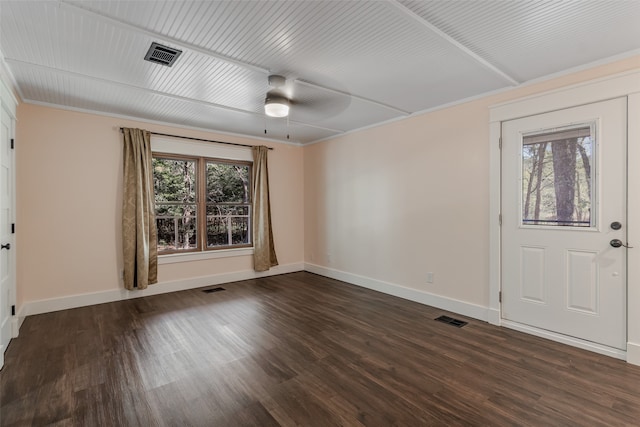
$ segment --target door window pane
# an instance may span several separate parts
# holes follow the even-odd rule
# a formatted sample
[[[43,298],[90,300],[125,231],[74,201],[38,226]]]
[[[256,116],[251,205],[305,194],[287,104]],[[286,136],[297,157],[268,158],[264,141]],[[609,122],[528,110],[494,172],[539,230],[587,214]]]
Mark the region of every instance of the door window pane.
[[[586,124],[578,126],[528,134],[523,137],[522,154],[522,225],[578,227],[590,227],[594,225],[592,206],[595,192],[593,187],[595,142],[595,124]]]

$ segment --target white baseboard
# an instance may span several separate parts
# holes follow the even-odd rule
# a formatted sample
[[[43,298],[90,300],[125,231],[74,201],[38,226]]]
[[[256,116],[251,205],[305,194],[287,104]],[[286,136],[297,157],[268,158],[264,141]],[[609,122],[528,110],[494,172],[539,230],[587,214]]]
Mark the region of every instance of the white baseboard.
[[[501,324],[502,326],[532,335],[551,340],[557,342],[586,350],[623,360],[627,360],[627,352],[623,350],[618,349],[591,342],[557,333],[502,319]]]
[[[305,262],[304,270],[327,277],[395,296],[441,309],[469,317],[484,321],[488,321],[488,308],[470,303],[450,298],[437,295],[427,292],[362,276]]]
[[[12,336],[12,317],[6,317],[2,323],[0,325],[0,336],[4,338],[8,336]],[[4,352],[7,349],[3,347],[2,351]]]
[[[499,309],[495,309],[489,308],[488,311],[488,322],[493,325],[500,326],[501,324],[501,313]]]
[[[629,342],[628,341],[627,346],[626,361],[631,364],[638,365],[640,365],[640,344]]]
[[[19,310],[17,315],[12,318],[11,326],[12,338],[17,338],[19,335],[19,330],[22,325],[24,321],[24,316],[19,314],[21,310]]]
[[[252,270],[234,272],[159,283],[150,286],[144,290],[129,291],[124,289],[116,289],[91,293],[71,295],[62,297],[25,302],[19,312],[22,319],[27,316],[74,308],[111,302],[190,289],[207,286],[276,275],[289,273],[304,270],[304,263],[295,263],[273,267],[269,271],[259,273]]]

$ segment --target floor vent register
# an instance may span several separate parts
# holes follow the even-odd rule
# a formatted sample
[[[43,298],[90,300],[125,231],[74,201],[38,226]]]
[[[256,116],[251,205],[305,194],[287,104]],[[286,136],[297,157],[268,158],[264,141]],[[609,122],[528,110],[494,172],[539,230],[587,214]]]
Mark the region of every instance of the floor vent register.
[[[447,316],[442,315],[434,320],[452,325],[457,327],[460,328],[468,324],[468,322],[467,322]]]
[[[226,288],[218,287],[214,287],[216,288],[211,288],[202,290],[202,292],[206,293],[210,293],[224,291],[225,289]]]

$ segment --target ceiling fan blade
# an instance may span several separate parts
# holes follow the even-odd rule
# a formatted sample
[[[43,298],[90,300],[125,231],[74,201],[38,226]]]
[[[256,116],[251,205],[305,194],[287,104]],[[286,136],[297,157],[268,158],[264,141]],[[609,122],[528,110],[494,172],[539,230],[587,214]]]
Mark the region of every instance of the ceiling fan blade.
[[[294,120],[314,122],[336,116],[348,108],[351,103],[352,99],[348,94],[344,94],[305,84],[296,84],[294,87],[294,95],[291,101],[291,118]]]

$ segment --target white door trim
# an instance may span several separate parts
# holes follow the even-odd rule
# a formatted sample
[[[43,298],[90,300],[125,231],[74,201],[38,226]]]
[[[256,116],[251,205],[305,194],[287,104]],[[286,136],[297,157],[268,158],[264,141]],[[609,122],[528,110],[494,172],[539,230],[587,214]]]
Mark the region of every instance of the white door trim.
[[[628,250],[627,273],[628,286],[627,293],[627,362],[640,365],[640,194],[640,167],[628,167],[628,199],[627,203],[628,207],[627,219],[628,225],[628,236],[629,242],[638,242],[635,249]],[[640,162],[640,90],[628,95],[627,99],[628,123],[628,164],[632,165],[635,163],[629,163],[629,159],[636,159]],[[636,79],[640,82],[640,74]]]
[[[12,93],[1,78],[0,81],[0,112],[7,115],[9,123],[8,136],[9,140],[15,138],[15,126],[17,102]],[[16,302],[16,292],[17,288],[16,279],[15,235],[11,235],[10,241],[1,243],[11,243],[11,256],[8,257],[10,261],[8,266],[9,274],[13,279],[11,284],[10,295],[10,301],[5,301],[6,295],[0,297],[3,307],[15,306]],[[6,349],[4,341],[4,335],[6,334],[10,336],[9,340],[16,337],[18,332],[14,317],[12,317],[10,313],[6,313],[7,317],[7,323],[0,325],[0,334],[3,338],[0,342],[0,368],[2,368],[4,361],[4,353]],[[12,188],[12,199],[10,202],[12,205],[10,222],[15,223],[15,154],[12,149],[10,159],[12,176],[10,177]],[[5,313],[0,308],[0,313],[3,317],[0,320],[4,320]]]
[[[501,212],[501,156],[499,147],[501,135],[501,122],[522,117],[549,112],[619,97],[628,97],[628,158],[640,159],[640,70],[627,72],[500,104],[490,107],[490,208],[489,275],[490,285],[489,322],[496,325],[503,325],[499,295],[501,288],[501,228],[499,222],[499,216]],[[633,222],[640,217],[640,168],[629,168],[628,177],[628,241],[637,248],[628,251],[628,271],[627,348],[626,361],[640,366],[640,220]]]

